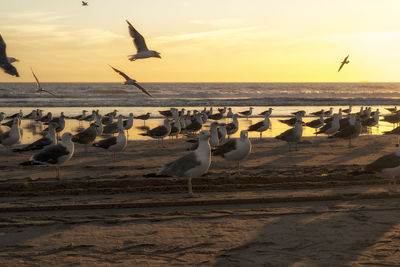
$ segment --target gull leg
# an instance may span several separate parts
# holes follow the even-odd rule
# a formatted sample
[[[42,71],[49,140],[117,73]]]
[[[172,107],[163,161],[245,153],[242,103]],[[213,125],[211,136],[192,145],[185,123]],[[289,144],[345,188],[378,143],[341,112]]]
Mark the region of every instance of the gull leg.
[[[238,176],[242,175],[240,173],[240,161],[238,161]]]
[[[262,132],[260,132],[260,142],[262,139]]]
[[[395,179],[395,175],[394,177],[393,175],[389,181],[389,183],[388,188],[389,192],[394,192]]]
[[[188,178],[188,192],[189,196],[193,196],[192,183],[192,178],[190,178],[192,177]]]
[[[56,166],[56,178],[59,179],[60,179],[60,173],[59,166]]]

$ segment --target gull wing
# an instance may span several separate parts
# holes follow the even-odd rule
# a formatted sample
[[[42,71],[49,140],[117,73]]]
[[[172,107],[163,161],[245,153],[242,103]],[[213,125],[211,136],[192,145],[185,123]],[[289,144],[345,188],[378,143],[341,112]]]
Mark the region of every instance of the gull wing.
[[[6,44],[3,39],[0,33],[0,66],[6,73],[11,75],[14,76],[19,77],[19,75],[17,69],[11,64],[8,61],[6,53]]]
[[[32,73],[36,81],[38,88],[41,88],[41,85],[38,79],[33,71],[32,67],[31,69]]]
[[[3,39],[0,33],[0,64],[6,64],[4,63],[8,62],[6,54],[6,44]]]
[[[110,66],[113,70],[119,74],[127,80],[131,80],[131,78],[124,73],[125,72],[120,71],[117,69],[116,69],[110,65]]]
[[[60,97],[51,92],[44,89],[42,89],[42,91],[47,93],[55,97]]]
[[[138,52],[143,51],[147,51],[148,49],[143,36],[132,26],[130,22],[126,20],[127,24],[128,22],[129,32],[130,34],[133,39],[134,44]]]
[[[149,96],[152,97],[152,95],[146,91],[143,87],[136,83],[132,84],[137,87],[139,89],[144,93]]]
[[[347,61],[347,60],[349,57],[349,55],[345,57],[343,61],[342,61],[340,66],[338,70],[339,73],[340,71],[344,65],[345,64],[349,63]]]

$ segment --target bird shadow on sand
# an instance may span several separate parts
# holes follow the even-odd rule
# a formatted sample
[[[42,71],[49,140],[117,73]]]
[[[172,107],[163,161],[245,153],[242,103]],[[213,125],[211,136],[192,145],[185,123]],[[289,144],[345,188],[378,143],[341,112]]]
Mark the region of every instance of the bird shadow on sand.
[[[385,236],[397,236],[397,246],[400,234],[397,225],[400,218],[400,214],[395,218],[376,212],[370,212],[363,210],[350,210],[339,212],[326,210],[312,212],[306,211],[293,214],[278,215],[276,222],[265,224],[252,240],[238,246],[228,248],[217,256],[215,266],[335,266],[351,266],[356,262],[363,264],[378,266],[382,265],[389,266],[394,266],[393,258],[389,258],[397,251],[396,243],[392,243],[391,239]],[[342,205],[352,204],[341,200],[333,207]],[[386,241],[391,245],[386,245]]]

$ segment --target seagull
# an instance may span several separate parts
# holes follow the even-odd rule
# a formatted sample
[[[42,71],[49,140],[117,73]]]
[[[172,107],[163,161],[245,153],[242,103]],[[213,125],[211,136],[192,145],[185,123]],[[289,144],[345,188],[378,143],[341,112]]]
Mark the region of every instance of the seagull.
[[[344,65],[349,63],[348,59],[349,57],[349,55],[346,56],[348,57],[345,57],[343,61],[342,61],[340,66],[338,70],[339,73],[340,71]]]
[[[85,110],[82,110],[82,114],[80,115],[75,116],[71,117],[69,118],[71,119],[81,120],[79,121],[83,120],[85,117],[86,119],[86,113],[89,111]]]
[[[36,92],[42,94],[40,93],[45,92],[55,97],[59,97],[53,93],[42,88],[40,83],[34,72],[32,68],[31,69],[32,73],[36,81],[37,87],[37,88]]]
[[[133,113],[130,113],[128,119],[123,121],[123,126],[124,130],[128,131],[129,130],[132,128],[133,124],[133,117],[134,119]],[[128,136],[129,138],[129,133]]]
[[[109,151],[113,152],[113,158],[115,162],[116,156],[116,152],[120,152],[124,151],[127,146],[127,138],[124,132],[124,128],[119,127],[118,130],[119,134],[115,138],[114,136],[109,138],[105,139],[93,144],[94,147],[97,147],[105,149]]]
[[[306,123],[305,125],[311,128],[314,128],[315,129],[315,133],[317,136],[317,132],[318,128],[322,127],[324,123],[323,115],[321,114],[320,113],[320,118]]]
[[[226,140],[227,133],[226,129],[226,125],[224,124],[219,124],[219,126],[217,130],[218,132],[218,139],[219,139],[218,141],[219,145],[224,144]]]
[[[355,120],[355,115],[353,114],[351,114],[349,120],[350,125],[347,127],[337,132],[333,135],[328,138],[337,138],[348,139],[349,141],[348,148],[352,147],[351,142],[351,140],[359,136],[361,132],[362,128],[361,123],[359,120]]]
[[[192,152],[164,165],[161,169],[157,174],[157,176],[187,177],[188,181],[188,192],[191,196],[193,194],[192,185],[192,178],[200,177],[201,176],[208,171],[211,163],[211,150],[209,142],[210,137],[210,133],[207,131],[201,131],[199,135],[199,145],[197,149]]]
[[[23,113],[21,109],[20,110],[19,112],[12,115],[6,117],[6,119],[13,119],[17,117],[21,118],[23,117]]]
[[[219,144],[218,127],[219,124],[216,122],[212,122],[210,126],[210,141],[209,139],[210,147],[212,148],[217,147]],[[187,150],[194,150],[198,148],[199,142],[198,140],[195,140],[193,146]],[[188,142],[194,142],[189,140]]]
[[[196,116],[194,121],[188,125],[187,124],[185,130],[189,132],[196,132],[200,130],[201,130],[202,126],[203,126],[203,122],[201,118],[201,114],[200,116],[199,112]]]
[[[302,121],[300,120],[298,120],[295,124],[294,128],[289,129],[279,135],[274,138],[281,140],[282,140],[287,142],[289,146],[289,151],[291,151],[291,143],[295,143],[296,147],[295,148],[297,151],[297,145],[300,140],[302,136],[303,131],[302,126]]]
[[[136,119],[144,120],[143,121],[144,125],[145,125],[145,121],[149,119],[151,114],[148,112],[148,113],[134,117]]]
[[[143,136],[149,136],[153,138],[159,140],[160,138],[163,143],[163,139],[170,134],[171,130],[171,122],[167,117],[164,121],[164,125],[158,126],[152,129],[147,130],[147,131],[148,132],[140,134]]]
[[[19,164],[23,166],[38,165],[56,165],[56,170],[57,178],[60,179],[60,175],[59,166],[69,160],[72,156],[74,152],[74,145],[71,139],[73,134],[67,132],[62,135],[62,139],[60,143],[52,145],[39,152],[39,153],[32,156],[30,160]]]
[[[233,118],[233,114],[234,115],[232,111],[232,108],[230,107],[229,106],[228,111],[226,117],[229,118]]]
[[[128,20],[125,21],[128,23],[129,32],[131,36],[133,39],[134,44],[137,50],[137,54],[133,55],[130,55],[129,61],[134,61],[138,59],[150,58],[151,57],[161,58],[160,53],[156,51],[150,50],[148,49],[144,39],[142,35],[134,28]]]
[[[248,120],[248,117],[252,115],[252,110],[255,108],[251,107],[250,108],[250,109],[246,111],[240,112],[238,112],[242,115],[247,117]]]
[[[223,114],[225,114],[227,109],[227,107],[222,107],[224,108],[218,108],[218,111]]]
[[[238,165],[238,175],[240,175],[240,162],[243,160],[250,154],[251,150],[251,143],[248,137],[248,133],[246,130],[242,130],[240,134],[240,138],[231,139],[226,143],[218,147],[214,150],[212,154],[216,156],[221,155],[225,160],[230,161],[236,161]]]
[[[103,131],[102,119],[101,115],[98,115],[96,114],[95,122],[94,122],[97,126],[96,130],[97,134],[97,136],[98,136],[102,135]]]
[[[88,6],[88,2],[86,1],[82,1],[82,6]]]
[[[229,136],[234,134],[238,131],[239,127],[238,116],[239,118],[238,114],[234,114],[233,116],[233,120],[232,123],[227,124],[226,127],[226,131],[228,135]]]
[[[86,145],[85,148],[86,152],[87,150],[87,145],[93,142],[97,136],[97,132],[96,128],[98,128],[98,125],[94,123],[92,123],[87,129],[73,136],[72,137],[72,142],[73,142]]]
[[[263,132],[269,129],[270,125],[270,121],[269,116],[270,113],[266,113],[265,116],[264,120],[250,126],[249,125],[248,131],[256,131],[260,133],[260,141],[262,138],[262,132]]]
[[[103,129],[103,134],[112,134],[117,133],[119,128],[123,128],[123,119],[122,115],[119,115],[118,117],[118,121],[111,124],[106,125]]]
[[[303,118],[305,116],[306,112],[305,110],[298,110],[300,111],[292,112],[291,114],[296,116],[296,115],[300,114]]]
[[[214,114],[208,115],[208,119],[215,120],[219,120],[223,118],[224,114],[224,112],[221,112],[224,110],[220,111],[219,112]]]
[[[23,148],[19,148],[13,149],[13,152],[22,152],[36,150],[41,150],[51,145],[57,144],[57,141],[55,131],[55,127],[56,125],[52,123],[49,124],[48,132],[45,136],[28,145]]]
[[[344,109],[343,112],[348,114],[352,112],[352,107],[350,104],[348,109]]]
[[[21,138],[21,132],[19,128],[19,125],[20,119],[17,117],[13,119],[13,124],[10,130],[6,132],[0,134],[0,144],[2,144],[4,146],[9,147],[20,142]]]
[[[174,108],[170,108],[170,110],[163,110],[158,112],[165,117],[172,117],[174,112],[178,110]],[[188,112],[190,112],[189,110]]]
[[[387,110],[392,113],[396,113],[397,111],[397,106],[393,107],[395,108],[384,108]]]
[[[121,71],[118,71],[120,70],[113,68],[115,67],[110,66],[112,69],[126,79],[126,82],[125,80],[124,85],[133,85],[139,89],[144,93],[149,96],[151,97],[153,96],[149,93],[141,86],[136,82],[136,80],[131,79],[131,78]]]
[[[382,176],[390,177],[392,181],[389,181],[389,191],[394,191],[392,187],[392,185],[396,185],[396,176],[400,176],[400,150],[398,150],[394,152],[383,156],[379,158],[373,162],[365,166],[361,173],[371,173],[371,172],[380,174]]]
[[[271,115],[273,109],[272,108],[268,108],[270,109],[264,111],[259,114],[260,115],[264,116],[268,114],[268,116]],[[296,115],[295,113],[294,115]]]
[[[328,135],[328,136],[333,134],[337,131],[339,130],[340,126],[338,116],[337,114],[334,114],[333,119],[332,121],[324,125],[317,133],[317,134],[324,133]]]
[[[312,115],[316,116],[320,116],[321,114],[324,115],[325,113],[324,109],[321,109],[320,111],[309,113]]]
[[[61,113],[60,117],[57,117],[50,120],[50,122],[44,124],[52,124],[53,122],[56,132],[58,133],[64,130],[65,126],[65,117],[64,112],[61,112]]]
[[[289,126],[294,126],[298,120],[302,121],[302,115],[303,117],[302,113],[297,113],[294,118],[283,120],[279,119],[280,122],[288,125]]]
[[[11,63],[19,60],[16,59],[14,58],[8,58],[6,54],[6,44],[3,39],[0,33],[0,69],[1,67],[4,71],[4,72],[13,76],[19,77],[19,75],[17,70]]]

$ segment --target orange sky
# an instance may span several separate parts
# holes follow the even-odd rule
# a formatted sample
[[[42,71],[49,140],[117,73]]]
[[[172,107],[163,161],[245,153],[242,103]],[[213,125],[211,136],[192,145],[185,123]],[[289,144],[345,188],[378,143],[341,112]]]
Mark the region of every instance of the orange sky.
[[[398,15],[400,11],[400,2],[396,0],[375,1],[367,0],[340,0],[330,1],[310,0],[254,1],[230,0],[213,1],[209,0],[136,0],[89,0],[89,7],[82,7],[79,1],[47,0],[0,1],[0,15],[2,19],[0,31],[8,46],[8,55],[18,58],[21,62],[15,64],[21,75],[19,79],[0,72],[0,82],[33,82],[30,67],[34,69],[40,80],[44,82],[120,82],[122,78],[107,66],[112,64],[140,82],[322,82],[399,81],[400,56],[397,50],[400,45],[400,22]],[[125,20],[129,20],[145,36],[149,48],[161,52],[162,59],[149,59],[130,62],[126,56],[135,52]],[[349,53],[350,64],[345,66],[341,72],[337,73],[339,63]]]

